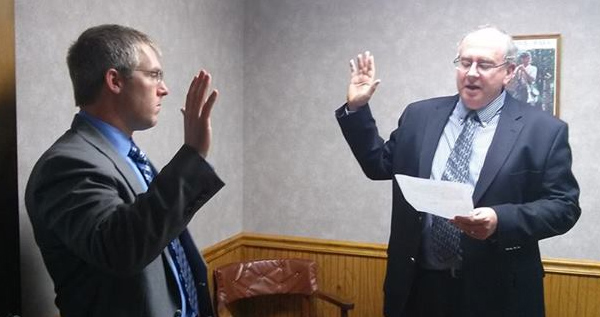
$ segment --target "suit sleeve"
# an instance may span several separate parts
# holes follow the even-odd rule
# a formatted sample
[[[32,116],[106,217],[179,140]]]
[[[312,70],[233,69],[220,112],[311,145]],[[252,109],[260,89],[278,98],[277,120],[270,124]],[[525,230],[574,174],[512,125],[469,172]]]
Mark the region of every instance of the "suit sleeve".
[[[77,257],[98,268],[118,274],[132,274],[140,271],[160,254],[169,242],[183,231],[197,210],[221,189],[224,185],[210,165],[191,148],[183,146],[174,157],[154,179],[146,193],[134,196],[121,174],[100,155],[93,160],[83,159],[76,155],[51,155],[39,168],[28,191],[28,209],[34,225],[43,226],[49,237],[55,238]],[[53,249],[50,241],[38,241],[46,244],[46,249]]]
[[[351,114],[345,114],[346,105],[345,105],[336,110],[336,116],[342,132],[354,155],[366,176],[374,180],[386,180],[392,178],[393,155],[393,151],[395,143],[395,133],[392,134],[389,140],[386,143],[379,135],[376,123],[371,113],[369,105],[365,106],[359,110]]]
[[[581,211],[578,203],[579,193],[578,185],[571,170],[572,159],[571,152],[568,142],[568,129],[565,123],[554,133],[550,148],[547,152],[543,162],[544,166],[542,170],[529,173],[521,176],[526,181],[522,191],[527,192],[524,203],[509,203],[492,206],[498,216],[497,238],[502,247],[509,247],[535,241],[565,233],[574,226],[580,215]],[[532,195],[536,199],[528,199],[528,195]],[[511,186],[522,186],[519,184],[511,184]]]

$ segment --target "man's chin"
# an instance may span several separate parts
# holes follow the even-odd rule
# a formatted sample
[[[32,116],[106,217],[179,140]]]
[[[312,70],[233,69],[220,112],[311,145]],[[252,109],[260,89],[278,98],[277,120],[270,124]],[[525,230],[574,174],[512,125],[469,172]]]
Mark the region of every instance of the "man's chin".
[[[466,107],[467,108],[471,110],[478,110],[482,108],[486,105],[484,102],[479,99],[467,98],[462,98],[462,101],[463,103]]]
[[[157,118],[149,121],[142,124],[138,125],[135,131],[142,131],[147,130],[156,126],[158,122]]]

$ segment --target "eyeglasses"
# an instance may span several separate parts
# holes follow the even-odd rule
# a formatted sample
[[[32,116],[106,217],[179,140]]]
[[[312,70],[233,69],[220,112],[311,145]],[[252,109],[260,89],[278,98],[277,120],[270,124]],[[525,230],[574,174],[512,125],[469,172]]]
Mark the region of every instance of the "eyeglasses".
[[[163,81],[164,77],[164,72],[161,70],[150,70],[138,69],[134,69],[134,71],[138,71],[143,73],[147,75],[158,83],[160,83]]]
[[[493,69],[501,67],[506,65],[510,62],[507,60],[500,64],[495,64],[488,62],[478,62],[458,56],[453,62],[456,68],[461,71],[468,72],[471,68],[474,63],[475,67],[478,73],[481,74],[487,73]]]

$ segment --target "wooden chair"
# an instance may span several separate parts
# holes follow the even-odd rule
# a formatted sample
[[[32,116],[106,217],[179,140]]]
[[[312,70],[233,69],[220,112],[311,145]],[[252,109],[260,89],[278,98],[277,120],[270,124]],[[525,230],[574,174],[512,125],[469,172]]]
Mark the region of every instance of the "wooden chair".
[[[321,299],[340,307],[340,316],[347,317],[348,311],[354,308],[354,304],[331,294],[319,290],[317,282],[317,263],[311,260],[301,259],[269,259],[235,263],[230,264],[219,267],[214,270],[215,307],[218,317],[232,316],[228,306],[239,300],[266,295],[273,295],[280,294],[300,296],[302,303],[302,317],[312,317],[311,300],[315,298]]]

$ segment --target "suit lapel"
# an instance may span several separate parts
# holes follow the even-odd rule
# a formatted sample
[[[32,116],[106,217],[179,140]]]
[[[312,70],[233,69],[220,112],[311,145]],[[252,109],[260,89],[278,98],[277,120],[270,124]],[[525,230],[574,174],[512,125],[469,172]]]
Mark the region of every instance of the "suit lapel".
[[[95,128],[84,119],[76,115],[72,124],[72,129],[100,152],[110,159],[113,163],[118,171],[126,181],[133,193],[141,193],[145,191],[138,179],[135,173],[125,159],[118,154],[111,143]]]
[[[419,165],[419,172],[418,176],[422,178],[430,178],[433,159],[441,136],[448,119],[454,108],[458,100],[458,95],[456,95],[449,100],[436,106],[429,120],[427,120],[427,126],[424,130],[425,133],[423,139]]]
[[[512,150],[519,135],[523,127],[523,123],[519,121],[523,114],[516,100],[507,94],[505,104],[501,113],[497,128],[481,171],[479,179],[474,189],[473,198],[474,205],[477,206],[479,201],[494,179]]]
[[[194,242],[188,229],[185,229],[179,236],[180,241],[185,251],[187,259],[194,274],[194,278],[197,280],[204,281],[207,275],[206,268],[206,264],[203,258],[197,248]]]
[[[214,314],[208,286],[208,270],[204,259],[193,242],[191,235],[186,228],[179,236],[180,241],[185,251],[187,259],[190,265],[196,284],[197,288],[200,316],[213,316]]]

